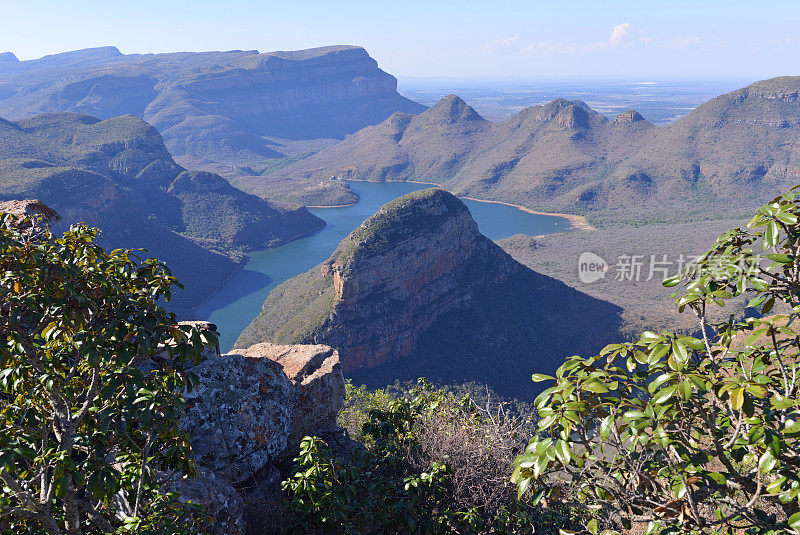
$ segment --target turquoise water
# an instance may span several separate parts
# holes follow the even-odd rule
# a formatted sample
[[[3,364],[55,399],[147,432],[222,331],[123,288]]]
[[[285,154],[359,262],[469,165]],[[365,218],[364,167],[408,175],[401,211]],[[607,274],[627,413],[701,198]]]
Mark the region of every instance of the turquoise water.
[[[327,226],[317,233],[276,248],[251,253],[249,260],[242,270],[232,277],[221,290],[209,299],[197,312],[198,317],[216,324],[221,334],[220,345],[223,351],[231,350],[239,334],[258,314],[270,290],[286,280],[304,272],[327,259],[345,237],[384,204],[400,196],[430,186],[402,182],[380,183],[357,182],[350,185],[360,194],[360,200],[356,205],[347,207],[312,209],[312,212],[326,221]],[[495,241],[516,234],[540,235],[568,230],[570,226],[568,221],[561,217],[528,213],[516,208],[494,203],[464,200],[483,234]]]

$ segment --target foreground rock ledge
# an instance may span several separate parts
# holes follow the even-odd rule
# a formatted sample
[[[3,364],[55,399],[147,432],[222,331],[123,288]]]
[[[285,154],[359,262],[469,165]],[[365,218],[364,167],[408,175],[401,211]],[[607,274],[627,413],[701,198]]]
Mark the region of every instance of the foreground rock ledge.
[[[245,349],[235,349],[231,352],[250,358],[266,358],[279,364],[288,378],[293,384],[292,417],[286,451],[287,455],[294,455],[303,437],[309,435],[322,435],[336,433],[338,429],[336,418],[344,402],[345,388],[338,352],[329,346],[323,345],[280,345],[268,343],[260,343]]]
[[[282,533],[281,475],[275,466],[286,465],[297,453],[300,442],[305,435],[326,436],[341,434],[335,420],[344,402],[345,386],[337,351],[325,345],[278,345],[262,343],[221,355],[215,351],[207,351],[202,363],[191,370],[199,379],[197,387],[186,395],[188,410],[180,425],[189,433],[201,477],[183,479],[172,487],[183,499],[203,503],[215,518],[214,534]],[[198,326],[215,330],[213,325],[194,322]]]

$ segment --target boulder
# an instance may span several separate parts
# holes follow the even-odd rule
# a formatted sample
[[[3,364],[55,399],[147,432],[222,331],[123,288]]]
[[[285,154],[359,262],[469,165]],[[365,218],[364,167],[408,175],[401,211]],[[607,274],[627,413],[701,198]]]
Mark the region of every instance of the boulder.
[[[214,517],[214,522],[212,528],[213,535],[242,535],[246,531],[245,512],[245,505],[243,499],[230,483],[219,477],[213,472],[199,465],[195,478],[185,476],[175,481],[170,481],[165,484],[165,491],[176,493],[184,503],[190,501],[204,506],[208,514]]]
[[[251,358],[233,353],[212,357],[192,369],[199,379],[196,388],[185,394],[187,409],[180,426],[188,432],[197,462],[213,471],[231,483],[237,484],[250,478],[286,449],[292,415],[294,393],[292,385],[277,362],[263,358]]]
[[[267,343],[260,343],[245,349],[237,349],[233,351],[249,358],[267,359],[280,365],[293,386],[293,397],[292,420],[288,439],[287,456],[294,455],[303,437],[309,435],[319,436],[338,433],[337,416],[343,405],[345,396],[345,385],[337,350],[325,345],[279,345]]]

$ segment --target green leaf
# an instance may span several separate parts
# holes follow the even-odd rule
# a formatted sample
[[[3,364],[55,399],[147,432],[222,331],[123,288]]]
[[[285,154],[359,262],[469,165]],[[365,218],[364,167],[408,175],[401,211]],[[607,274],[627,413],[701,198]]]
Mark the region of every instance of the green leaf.
[[[794,261],[794,257],[784,254],[767,254],[766,257],[770,259],[779,263],[791,263]]]
[[[580,388],[581,390],[601,394],[610,392],[609,388],[597,380],[591,380],[581,384]]]
[[[744,401],[744,394],[745,388],[743,387],[733,388],[729,393],[729,396],[733,409],[738,410],[742,408]]]
[[[779,236],[779,227],[777,222],[773,221],[768,222],[764,231],[763,246],[765,250],[769,247],[773,247],[777,244]]]
[[[569,464],[571,457],[570,449],[568,443],[563,440],[558,440],[555,446],[555,452],[558,459],[565,465]]]
[[[796,530],[800,530],[800,512],[799,512],[790,516],[789,520],[788,520],[790,527],[791,527]]]
[[[673,395],[677,389],[679,385],[675,384],[659,391],[657,395],[653,398],[653,403],[659,405],[666,403]]]
[[[677,360],[681,365],[685,365],[689,358],[687,349],[685,345],[677,339],[673,339],[672,344],[672,350]]]
[[[539,382],[549,380],[555,380],[555,377],[549,376],[551,375],[541,374],[536,373],[532,375],[532,381],[535,382]]]

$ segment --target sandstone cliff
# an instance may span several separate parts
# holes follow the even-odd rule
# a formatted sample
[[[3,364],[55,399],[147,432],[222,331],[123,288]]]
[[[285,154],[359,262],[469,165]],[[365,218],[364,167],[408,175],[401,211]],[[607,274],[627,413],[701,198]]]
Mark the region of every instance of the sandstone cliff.
[[[425,108],[397,94],[397,79],[378,68],[377,62],[360,46],[331,46],[307,50],[272,52],[243,51],[123,55],[113,47],[76,51],[19,63],[13,55],[0,56],[0,115],[16,119],[44,113],[73,112],[88,114],[105,119],[126,114],[139,116],[158,128],[173,155],[192,167],[221,172],[228,178],[252,178],[242,183],[256,189],[264,172],[286,157],[300,157],[317,146],[292,141],[339,138],[385,119],[397,111],[417,113]],[[348,193],[334,183],[323,189],[331,199]]]
[[[371,383],[392,382],[395,378],[414,379],[420,376],[451,381],[474,380],[487,383],[500,392],[526,397],[534,391],[529,379],[532,372],[551,370],[567,353],[595,348],[616,333],[619,308],[590,297],[522,266],[480,233],[466,206],[454,196],[440,189],[428,189],[399,198],[385,206],[344,240],[328,261],[273,290],[259,315],[241,336],[237,345],[244,346],[263,341],[282,343],[322,343],[338,349],[345,374]]]

